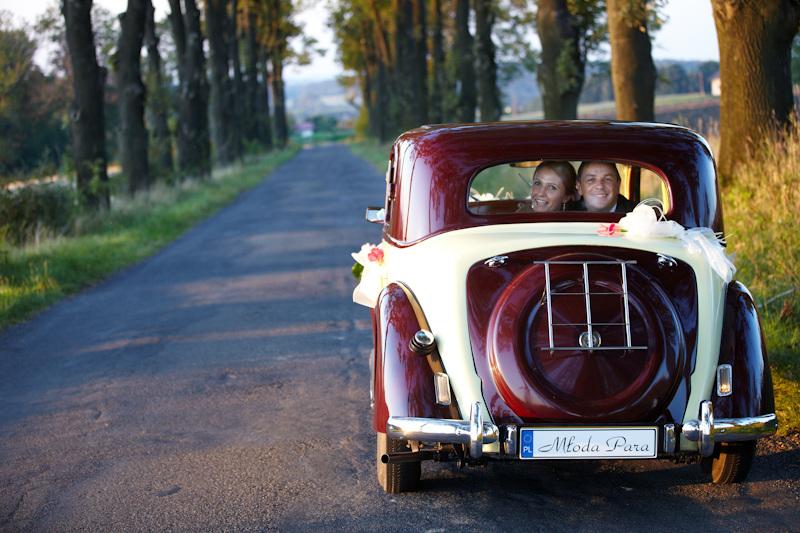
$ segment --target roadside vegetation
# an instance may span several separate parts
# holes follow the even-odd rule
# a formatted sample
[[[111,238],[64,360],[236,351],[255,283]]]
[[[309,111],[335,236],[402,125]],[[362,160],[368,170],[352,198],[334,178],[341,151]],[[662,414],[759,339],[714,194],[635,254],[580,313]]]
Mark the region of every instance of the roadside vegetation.
[[[800,430],[800,268],[800,234],[797,230],[796,212],[800,202],[800,134],[796,130],[784,139],[766,142],[749,162],[740,166],[730,184],[722,187],[723,210],[728,248],[735,257],[737,276],[751,291],[757,303],[765,336],[775,390],[776,408],[780,423],[779,434]],[[385,172],[390,145],[366,141],[351,144],[350,149],[357,155],[372,163],[379,172]],[[718,145],[718,139],[711,139],[711,145]]]
[[[265,155],[248,157],[244,163],[217,170],[205,180],[187,180],[174,185],[156,184],[148,191],[135,196],[121,195],[111,197],[112,210],[76,214],[66,223],[54,227],[34,223],[35,232],[17,229],[15,239],[0,239],[0,329],[23,320],[61,298],[93,284],[110,274],[153,254],[193,225],[234,200],[241,192],[258,184],[267,173],[293,156],[297,149],[290,148]],[[57,195],[50,210],[62,211],[62,197],[50,190],[40,195],[46,199]],[[49,184],[44,186],[72,190],[66,186]],[[7,190],[1,195],[9,205]],[[46,209],[38,208],[33,212],[48,213]]]

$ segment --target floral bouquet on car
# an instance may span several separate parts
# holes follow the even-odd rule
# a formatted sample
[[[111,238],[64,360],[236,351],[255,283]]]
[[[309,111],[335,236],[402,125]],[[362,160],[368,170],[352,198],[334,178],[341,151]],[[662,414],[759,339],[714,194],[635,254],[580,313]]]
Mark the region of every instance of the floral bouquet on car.
[[[384,251],[381,244],[377,245],[365,243],[358,252],[350,254],[356,262],[352,268],[353,277],[360,282],[353,291],[353,302],[373,308],[377,303],[377,299],[380,292],[386,284],[386,274],[384,262]]]

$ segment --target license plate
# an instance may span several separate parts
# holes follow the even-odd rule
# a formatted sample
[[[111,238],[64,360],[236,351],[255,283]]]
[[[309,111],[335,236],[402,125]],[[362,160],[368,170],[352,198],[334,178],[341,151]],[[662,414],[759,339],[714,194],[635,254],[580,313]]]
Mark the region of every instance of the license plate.
[[[657,438],[658,432],[656,427],[527,427],[520,429],[520,459],[641,459],[657,457]]]

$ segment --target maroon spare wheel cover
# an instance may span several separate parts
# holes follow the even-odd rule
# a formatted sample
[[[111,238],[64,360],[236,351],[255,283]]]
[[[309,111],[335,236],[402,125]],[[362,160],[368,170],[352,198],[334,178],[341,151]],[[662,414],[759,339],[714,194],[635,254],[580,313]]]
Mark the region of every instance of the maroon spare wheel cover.
[[[493,378],[500,394],[514,412],[522,418],[559,419],[565,416],[592,419],[637,420],[666,405],[682,373],[686,358],[683,334],[674,306],[654,278],[634,264],[627,265],[625,275],[628,295],[627,302],[630,330],[630,344],[626,326],[623,276],[619,264],[591,264],[586,267],[589,273],[589,310],[593,331],[591,347],[600,349],[589,349],[586,299],[582,264],[553,264],[549,265],[552,320],[548,320],[545,268],[543,264],[534,264],[523,270],[505,287],[492,312],[487,335],[487,349]],[[608,261],[609,257],[593,256],[582,253],[553,257],[549,261],[568,262]]]

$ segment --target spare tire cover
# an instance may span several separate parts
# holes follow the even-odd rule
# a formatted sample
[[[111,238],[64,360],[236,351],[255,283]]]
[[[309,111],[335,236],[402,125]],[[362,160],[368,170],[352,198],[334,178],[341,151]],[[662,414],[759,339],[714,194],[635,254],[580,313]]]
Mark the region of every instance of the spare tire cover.
[[[589,312],[592,324],[594,349],[588,349],[587,310],[582,264],[550,264],[552,323],[548,320],[545,269],[543,264],[533,264],[519,274],[505,287],[492,312],[487,335],[487,346],[493,378],[500,394],[516,414],[523,418],[534,417],[539,420],[573,418],[616,420],[640,420],[667,404],[681,375],[686,358],[682,329],[672,302],[652,275],[632,263],[626,266],[630,344],[625,323],[624,287],[620,265],[589,264]],[[555,256],[551,261],[607,261],[612,258],[582,254]],[[550,350],[550,330],[554,341]]]

